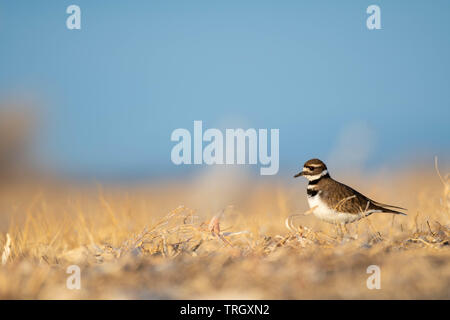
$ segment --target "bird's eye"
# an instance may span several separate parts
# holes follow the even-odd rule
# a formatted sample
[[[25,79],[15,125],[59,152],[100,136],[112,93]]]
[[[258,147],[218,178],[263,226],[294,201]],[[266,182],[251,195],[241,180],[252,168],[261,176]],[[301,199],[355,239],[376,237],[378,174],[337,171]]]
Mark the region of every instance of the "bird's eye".
[[[314,167],[308,167],[309,170],[312,171],[314,170]]]

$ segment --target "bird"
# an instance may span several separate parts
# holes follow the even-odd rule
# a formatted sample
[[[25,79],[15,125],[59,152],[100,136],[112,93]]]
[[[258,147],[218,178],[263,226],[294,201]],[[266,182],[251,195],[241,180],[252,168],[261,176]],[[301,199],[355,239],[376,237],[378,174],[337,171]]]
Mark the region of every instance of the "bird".
[[[397,210],[408,210],[401,207],[380,203],[369,198],[352,188],[331,178],[325,163],[315,157],[305,162],[302,171],[295,175],[294,178],[302,176],[309,180],[307,188],[307,198],[310,209],[317,218],[330,223],[344,225],[357,221],[374,213],[389,213],[397,215],[407,215]]]

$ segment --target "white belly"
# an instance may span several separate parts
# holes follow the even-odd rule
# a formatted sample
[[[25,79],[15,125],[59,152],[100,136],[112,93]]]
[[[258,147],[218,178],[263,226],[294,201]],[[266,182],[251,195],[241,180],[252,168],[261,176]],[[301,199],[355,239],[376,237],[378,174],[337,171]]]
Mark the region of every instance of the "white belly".
[[[364,214],[360,214],[342,213],[329,208],[325,203],[321,201],[318,193],[315,197],[308,197],[309,208],[314,208],[313,213],[316,217],[327,222],[332,223],[336,223],[345,224],[353,222],[358,220],[365,216]]]

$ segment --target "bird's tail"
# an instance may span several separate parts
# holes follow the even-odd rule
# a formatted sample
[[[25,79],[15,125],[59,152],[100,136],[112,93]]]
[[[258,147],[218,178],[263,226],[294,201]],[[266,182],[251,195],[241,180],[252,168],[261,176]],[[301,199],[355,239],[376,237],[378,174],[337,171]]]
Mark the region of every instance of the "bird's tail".
[[[372,200],[372,203],[379,207],[382,212],[396,214],[402,215],[406,215],[408,214],[395,210],[393,210],[393,208],[403,210],[407,210],[406,208],[385,204],[378,202]]]
[[[406,216],[407,214],[402,212],[386,208],[382,207],[381,206],[382,212],[387,213],[397,214],[400,215],[404,215]]]

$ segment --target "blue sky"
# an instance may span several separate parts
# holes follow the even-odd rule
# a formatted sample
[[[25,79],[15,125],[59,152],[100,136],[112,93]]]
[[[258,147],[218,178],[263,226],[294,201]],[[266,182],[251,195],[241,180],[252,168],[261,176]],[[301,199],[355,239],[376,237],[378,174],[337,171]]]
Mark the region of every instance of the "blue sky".
[[[194,120],[202,120],[206,128],[280,128],[280,170],[290,172],[310,157],[329,159],[341,142],[352,150],[348,137],[370,137],[370,146],[364,157],[364,166],[375,167],[409,155],[450,155],[450,3],[445,1],[150,1],[0,1],[0,99],[21,91],[46,97],[46,128],[36,139],[39,157],[58,170],[89,175],[182,174],[191,168],[174,166],[170,161],[171,133],[176,128],[192,129]],[[372,4],[380,5],[382,30],[366,29],[366,8]],[[80,5],[82,14],[81,30],[68,30],[66,8],[72,4]]]

